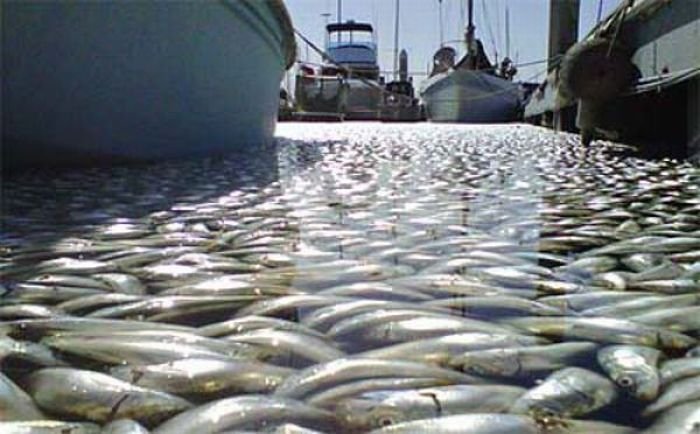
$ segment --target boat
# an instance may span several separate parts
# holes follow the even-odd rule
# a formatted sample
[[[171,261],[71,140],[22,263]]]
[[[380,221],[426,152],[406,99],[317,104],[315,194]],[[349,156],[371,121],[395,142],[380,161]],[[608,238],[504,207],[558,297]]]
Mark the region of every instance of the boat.
[[[453,47],[443,46],[434,54],[433,67],[429,77],[422,85],[420,95],[425,107],[427,119],[436,122],[483,123],[507,122],[518,120],[522,112],[522,95],[520,86],[512,81],[514,69],[511,61],[506,58],[499,68],[491,64],[483,48],[483,44],[475,36],[475,27],[473,23],[473,0],[469,0],[469,19],[466,34],[467,54],[456,63],[457,52]]]
[[[307,113],[338,114],[348,120],[375,120],[379,118],[380,107],[382,99],[382,83],[377,58],[377,48],[372,24],[348,20],[347,22],[327,24],[326,29],[327,33],[324,62],[320,65],[303,63],[299,66],[296,78],[295,97],[300,110]]]
[[[586,145],[597,139],[607,139],[633,145],[643,157],[687,159],[700,165],[700,52],[697,41],[700,30],[700,1],[654,0],[620,1],[608,16],[602,18],[579,42],[576,38],[578,27],[578,2],[564,9],[560,1],[550,0],[550,16],[556,19],[550,23],[550,57],[558,54],[562,61],[550,66],[547,78],[540,85],[525,111],[526,121],[570,132],[581,133],[581,140]]]
[[[278,111],[280,82],[284,71],[294,63],[296,49],[293,28],[283,0],[223,0],[196,2],[125,1],[89,1],[3,2],[2,79],[2,154],[4,166],[137,162],[215,154],[267,145],[272,141]]]
[[[385,122],[414,122],[423,120],[423,115],[422,108],[415,94],[412,77],[408,77],[408,56],[406,51],[402,50],[399,56],[399,69],[397,79],[387,83],[385,87],[381,109],[380,119]]]

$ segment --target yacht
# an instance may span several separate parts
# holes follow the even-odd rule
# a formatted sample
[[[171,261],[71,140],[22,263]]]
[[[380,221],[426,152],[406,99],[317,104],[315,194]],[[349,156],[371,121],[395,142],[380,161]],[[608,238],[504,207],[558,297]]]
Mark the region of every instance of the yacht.
[[[377,60],[377,47],[372,24],[349,21],[342,23],[334,23],[326,26],[327,35],[324,62],[320,65],[305,63],[300,65],[296,79],[295,95],[298,106],[303,112],[320,113],[337,113],[349,120],[374,120],[379,118],[381,108],[383,85]]]

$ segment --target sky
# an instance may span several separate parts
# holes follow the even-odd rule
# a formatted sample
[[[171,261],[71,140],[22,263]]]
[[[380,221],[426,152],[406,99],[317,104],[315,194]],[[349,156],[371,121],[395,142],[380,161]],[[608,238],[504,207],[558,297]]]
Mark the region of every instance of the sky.
[[[508,5],[510,19],[510,56],[517,64],[542,60],[547,57],[549,6],[550,0],[474,0],[476,33],[483,43],[492,63],[496,49],[500,60],[505,52],[505,10]],[[440,44],[439,0],[399,0],[400,10],[400,48],[405,48],[409,56],[409,71],[415,72],[414,83],[419,84],[424,77],[434,53]],[[380,68],[389,71],[393,69],[394,23],[395,0],[342,0],[342,18],[373,23],[377,37]],[[337,0],[285,0],[296,29],[322,48],[325,37],[325,19],[336,22]],[[464,28],[462,11],[466,9],[466,0],[442,0],[443,32],[445,41],[463,39]],[[616,7],[620,0],[580,0],[581,5],[579,27],[579,35],[585,35],[596,22],[599,2],[602,1],[603,18]],[[530,81],[542,81],[545,64],[521,67],[516,79]],[[301,60],[320,61],[320,57],[300,40],[298,56]],[[453,44],[461,56],[464,50],[462,44]],[[323,17],[322,13],[331,13],[330,18]]]

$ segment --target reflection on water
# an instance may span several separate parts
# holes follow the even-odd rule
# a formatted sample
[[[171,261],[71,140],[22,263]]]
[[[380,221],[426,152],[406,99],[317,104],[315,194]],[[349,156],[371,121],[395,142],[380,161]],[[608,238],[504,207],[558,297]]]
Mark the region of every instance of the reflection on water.
[[[104,424],[118,417],[131,418],[162,433],[248,429],[293,429],[287,423],[327,432],[365,432],[391,424],[397,432],[478,432],[483,423],[508,432],[631,432],[648,426],[661,433],[698,420],[700,356],[696,340],[700,335],[700,170],[676,161],[647,161],[624,155],[628,150],[602,141],[582,150],[576,137],[527,126],[400,125],[356,123],[328,124],[280,124],[276,151],[140,167],[26,173],[3,182],[0,328],[4,381],[16,383],[30,395],[27,406],[10,409],[9,419],[35,419],[39,410],[57,419]],[[156,399],[134,385],[163,392],[150,407],[116,404],[125,399]],[[101,402],[89,385],[101,384],[103,373],[117,383]],[[87,387],[80,395],[63,386],[66,380]],[[273,405],[287,410],[270,413]]]

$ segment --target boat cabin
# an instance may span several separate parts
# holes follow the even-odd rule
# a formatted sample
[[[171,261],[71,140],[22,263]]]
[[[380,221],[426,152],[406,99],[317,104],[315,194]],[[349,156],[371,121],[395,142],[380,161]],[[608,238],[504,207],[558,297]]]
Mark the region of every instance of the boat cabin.
[[[326,51],[333,62],[337,63],[350,70],[350,77],[360,77],[377,81],[379,74],[379,69],[377,61],[377,47],[372,25],[365,23],[359,23],[351,20],[344,23],[335,23],[327,25],[327,42]]]

